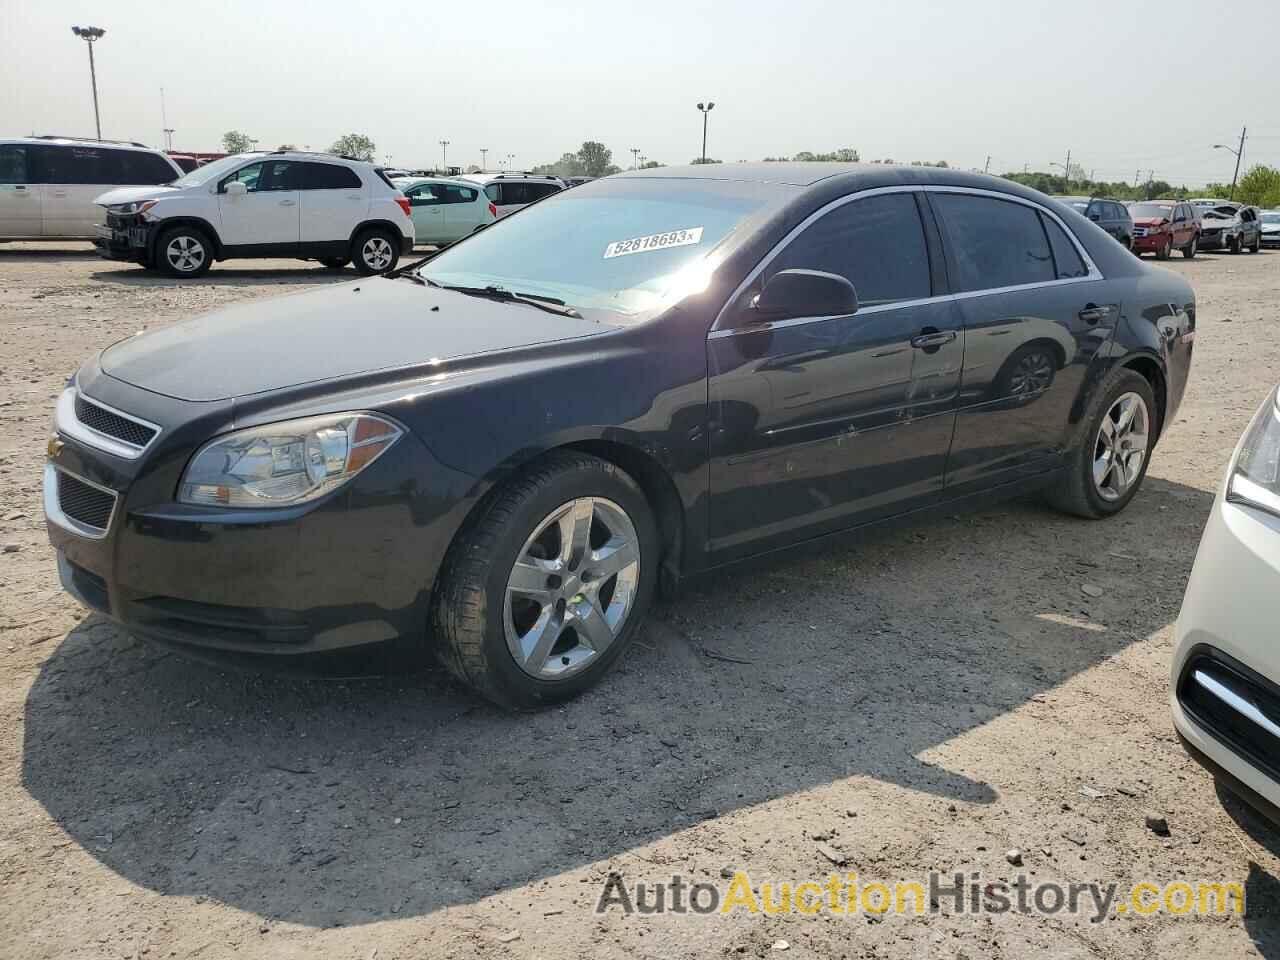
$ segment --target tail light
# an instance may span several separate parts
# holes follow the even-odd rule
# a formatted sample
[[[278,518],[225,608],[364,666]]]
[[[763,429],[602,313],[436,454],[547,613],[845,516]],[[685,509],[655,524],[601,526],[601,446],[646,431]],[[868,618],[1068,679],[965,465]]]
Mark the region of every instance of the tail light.
[[[404,196],[399,196],[394,198],[397,204],[399,205],[406,217],[411,216],[411,207],[410,200]]]
[[[490,201],[488,204],[488,208],[491,215],[496,218],[497,216],[497,208],[494,202]]]

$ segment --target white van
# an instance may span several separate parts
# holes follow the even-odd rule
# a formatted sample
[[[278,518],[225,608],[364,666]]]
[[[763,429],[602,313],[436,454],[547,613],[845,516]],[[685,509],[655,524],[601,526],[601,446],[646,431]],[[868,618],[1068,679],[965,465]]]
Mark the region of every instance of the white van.
[[[181,168],[161,152],[136,143],[45,137],[0,139],[0,240],[93,240],[96,224],[102,221],[102,210],[93,203],[100,194],[114,186],[167,184],[183,175]]]

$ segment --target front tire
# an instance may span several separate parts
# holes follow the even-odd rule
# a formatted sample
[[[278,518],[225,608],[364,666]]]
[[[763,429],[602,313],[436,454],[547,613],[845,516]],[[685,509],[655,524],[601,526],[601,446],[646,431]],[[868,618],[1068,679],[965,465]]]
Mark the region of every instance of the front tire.
[[[1261,241],[1260,236],[1249,248],[1250,252],[1255,254],[1260,252],[1261,248]]]
[[[1242,238],[1238,235],[1230,239],[1228,246],[1229,253],[1233,255],[1237,255],[1241,253],[1243,248]]]
[[[384,228],[372,228],[359,233],[352,244],[352,260],[359,274],[366,276],[381,274],[393,270],[399,259],[400,239]]]
[[[155,261],[159,269],[170,276],[181,278],[194,278],[207,272],[213,262],[213,245],[207,235],[199,228],[182,225],[164,230],[156,241]]]
[[[1172,242],[1171,238],[1167,238],[1163,244],[1158,249],[1156,253],[1156,258],[1159,260],[1167,260],[1170,258],[1172,247]]]
[[[630,476],[611,463],[581,452],[554,452],[492,494],[454,540],[439,575],[429,623],[437,654],[451,674],[480,694],[507,709],[529,709],[570,699],[597,683],[634,639],[654,593],[659,563],[659,541],[651,509],[641,489]]]
[[[1158,412],[1150,383],[1135,370],[1120,368],[1113,371],[1101,385],[1084,419],[1081,438],[1068,455],[1063,475],[1055,486],[1046,491],[1046,498],[1051,505],[1065,512],[1091,519],[1101,519],[1120,513],[1136,494],[1144,478],[1156,438]]]
[[[1186,259],[1194,259],[1198,251],[1198,237],[1193,237],[1192,241],[1187,246],[1182,249],[1182,253]]]

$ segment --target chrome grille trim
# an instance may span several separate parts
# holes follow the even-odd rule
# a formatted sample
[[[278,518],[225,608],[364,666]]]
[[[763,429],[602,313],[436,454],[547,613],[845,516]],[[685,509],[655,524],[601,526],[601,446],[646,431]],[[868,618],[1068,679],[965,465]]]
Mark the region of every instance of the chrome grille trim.
[[[136,459],[152,446],[161,433],[160,426],[112,407],[98,400],[89,397],[79,392],[77,387],[72,386],[64,390],[57,402],[55,420],[58,431],[86,445],[124,459]],[[99,431],[81,421],[76,414],[76,399],[152,431],[152,437],[145,444],[140,446]]]
[[[77,535],[90,539],[103,540],[110,531],[120,499],[118,492],[63,469],[52,463],[45,463],[43,478],[43,502],[46,518],[56,525]],[[63,510],[60,503],[59,490],[60,479],[63,474],[85,485],[112,497],[112,503],[105,527],[99,527],[85,523],[67,515]]]

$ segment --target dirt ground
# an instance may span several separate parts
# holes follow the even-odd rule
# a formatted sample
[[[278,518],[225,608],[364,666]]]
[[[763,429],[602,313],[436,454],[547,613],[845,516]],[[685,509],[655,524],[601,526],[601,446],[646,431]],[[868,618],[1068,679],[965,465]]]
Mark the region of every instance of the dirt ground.
[[[879,535],[855,546],[726,575],[656,610],[619,670],[577,703],[532,715],[506,716],[458,688],[439,672],[345,681],[229,673],[151,650],[60,593],[40,507],[40,470],[54,396],[83,357],[121,337],[219,305],[336,280],[316,266],[286,261],[218,265],[200,281],[178,283],[97,259],[85,247],[0,247],[0,648],[0,956],[17,958],[426,957],[1280,957],[1280,837],[1216,787],[1175,741],[1166,696],[1172,625],[1212,496],[1238,434],[1280,372],[1280,255],[1209,255],[1168,264],[1196,285],[1200,310],[1192,385],[1131,508],[1109,523],[1068,519],[1030,501]],[[746,870],[754,881],[824,879],[836,851],[864,881],[922,880],[931,869],[1009,879],[1014,846],[1031,881],[1237,880],[1247,885],[1247,916],[1079,918],[1013,915],[900,917],[627,915],[592,911],[611,870],[629,881],[725,881],[721,871]],[[1143,825],[1146,812],[1167,816],[1171,833],[1162,839]]]

